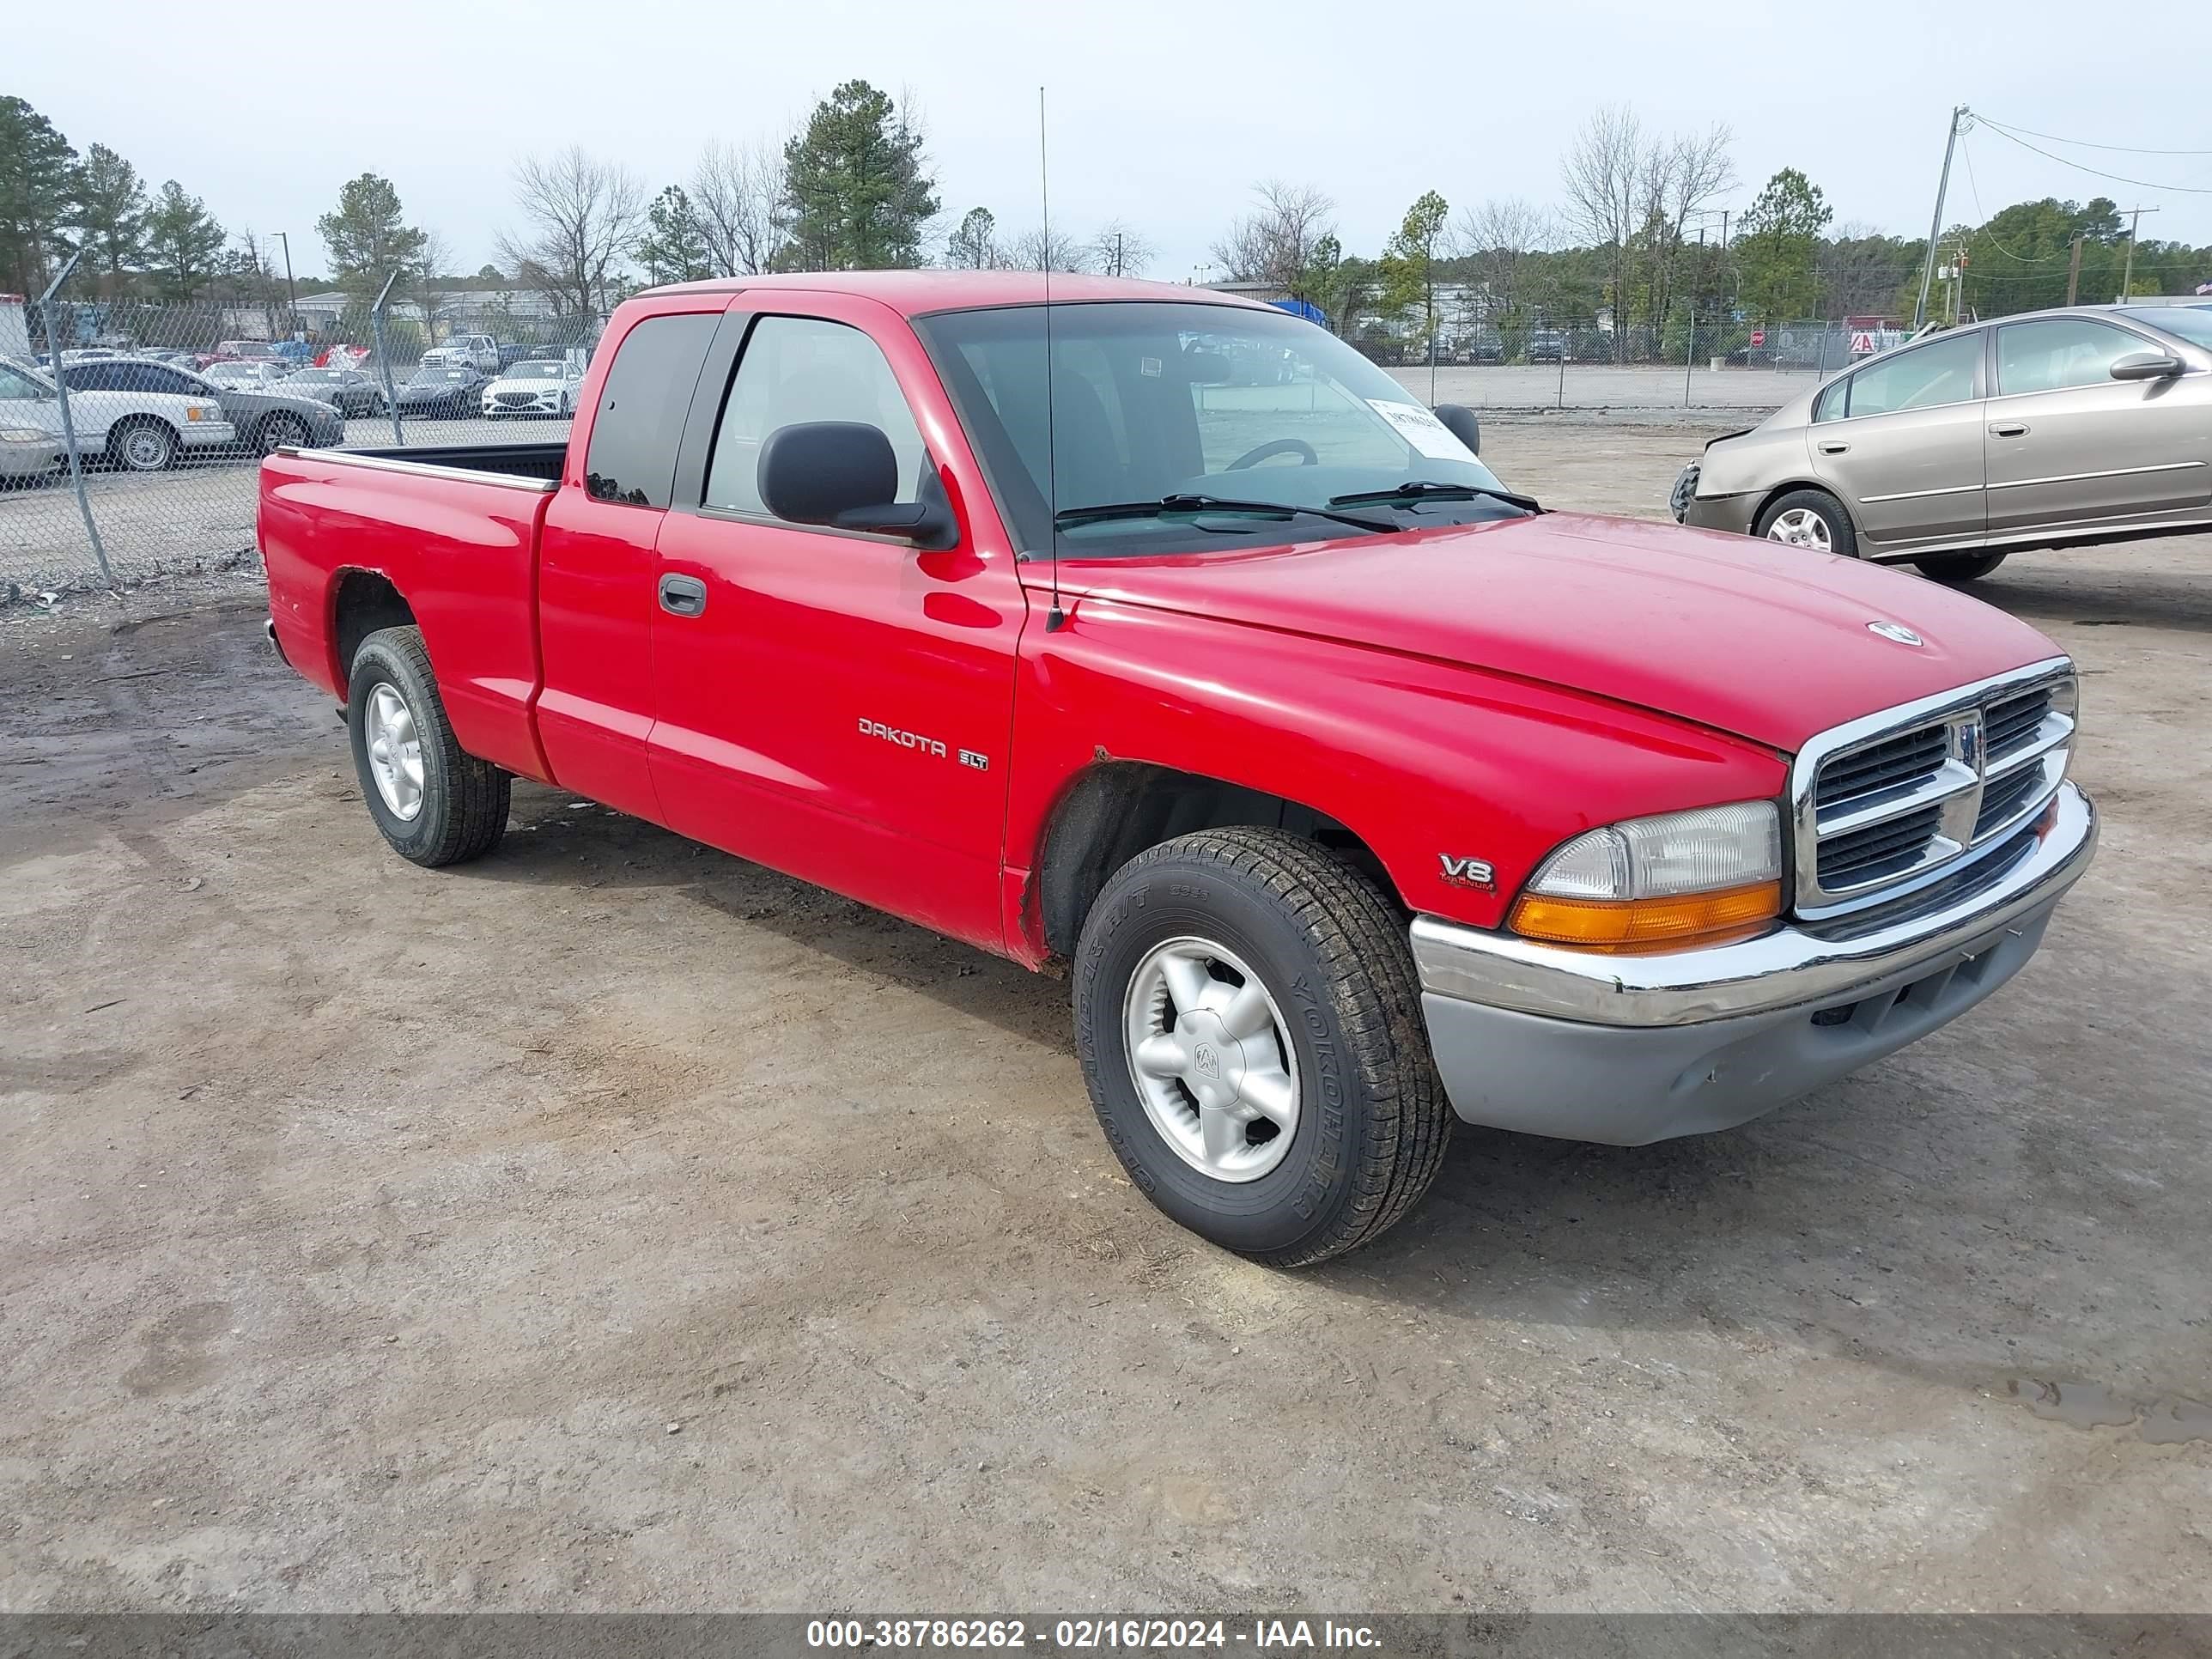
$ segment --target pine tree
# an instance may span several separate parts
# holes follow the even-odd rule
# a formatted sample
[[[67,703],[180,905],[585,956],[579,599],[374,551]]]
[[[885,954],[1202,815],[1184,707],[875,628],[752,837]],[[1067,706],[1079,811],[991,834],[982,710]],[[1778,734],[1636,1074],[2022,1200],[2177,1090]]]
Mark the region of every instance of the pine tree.
[[[933,178],[927,173],[923,134],[912,118],[866,81],[843,82],[814,110],[805,129],[786,145],[786,201],[792,217],[793,258],[805,265],[830,270],[907,267],[921,263],[924,228],[939,207]]]

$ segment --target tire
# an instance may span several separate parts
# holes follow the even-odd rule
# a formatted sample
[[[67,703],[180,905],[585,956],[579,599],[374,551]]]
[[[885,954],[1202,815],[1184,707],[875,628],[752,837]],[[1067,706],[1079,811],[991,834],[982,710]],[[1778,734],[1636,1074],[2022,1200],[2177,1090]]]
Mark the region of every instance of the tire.
[[[460,750],[442,706],[419,629],[409,626],[379,630],[366,636],[356,652],[349,683],[347,712],[349,740],[364,802],[382,836],[401,856],[428,868],[477,859],[498,844],[506,830],[513,780],[507,773]]]
[[[304,422],[295,415],[280,411],[264,417],[257,431],[256,447],[259,454],[266,457],[286,447],[299,448],[308,447],[311,435]]]
[[[1322,848],[1273,830],[1237,829],[1193,833],[1144,852],[1110,878],[1086,919],[1076,954],[1074,1004],[1079,1056],[1100,1126],[1133,1183],[1170,1218],[1215,1243],[1273,1267],[1315,1264],[1369,1243],[1404,1217],[1433,1181],[1449,1140],[1452,1115],[1429,1052],[1404,921],[1368,879]],[[1188,1063],[1174,1079],[1137,1066],[1146,1030]],[[1213,1011],[1237,1012],[1237,970],[1264,992],[1257,1017],[1237,1019],[1240,1040]],[[1196,967],[1205,990],[1178,997],[1172,979]],[[1276,1111],[1234,1121],[1272,1092]],[[1232,1109],[1201,1111],[1201,1088]],[[1161,970],[1176,956],[1190,966]]]
[[[1915,561],[1916,568],[1930,579],[1950,586],[1981,579],[1990,574],[2005,562],[2008,553],[1994,553],[1923,559]]]
[[[118,422],[110,434],[106,450],[112,463],[124,470],[143,472],[162,472],[175,465],[181,447],[178,435],[166,422],[150,416],[137,416]]]
[[[1846,557],[1858,557],[1855,529],[1839,500],[1825,491],[1810,489],[1791,491],[1771,503],[1760,515],[1753,532],[1756,536],[1809,550],[1830,552]]]

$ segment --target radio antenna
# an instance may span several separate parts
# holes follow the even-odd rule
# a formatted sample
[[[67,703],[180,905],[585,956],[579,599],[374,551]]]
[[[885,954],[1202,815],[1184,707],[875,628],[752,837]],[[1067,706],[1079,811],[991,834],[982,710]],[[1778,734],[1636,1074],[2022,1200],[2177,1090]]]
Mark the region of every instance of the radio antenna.
[[[1050,232],[1045,87],[1038,88],[1041,211],[1043,223],[1040,238],[1043,299],[1044,363],[1048,440],[1048,469],[1046,486],[1049,526],[1051,599],[1046,623],[1046,632],[1058,631],[1067,621],[1061,603],[1058,572],[1059,532],[1056,502],[1056,431],[1054,406],[1054,374],[1050,291],[1054,246]]]

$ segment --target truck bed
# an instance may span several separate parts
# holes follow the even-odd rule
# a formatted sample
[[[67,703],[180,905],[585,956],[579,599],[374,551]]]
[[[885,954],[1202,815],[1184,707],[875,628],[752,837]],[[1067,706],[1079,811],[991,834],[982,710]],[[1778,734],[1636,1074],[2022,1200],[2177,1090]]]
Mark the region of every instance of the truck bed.
[[[559,480],[567,450],[565,440],[547,442],[469,445],[384,447],[350,447],[313,452],[318,454],[489,473],[556,484]]]

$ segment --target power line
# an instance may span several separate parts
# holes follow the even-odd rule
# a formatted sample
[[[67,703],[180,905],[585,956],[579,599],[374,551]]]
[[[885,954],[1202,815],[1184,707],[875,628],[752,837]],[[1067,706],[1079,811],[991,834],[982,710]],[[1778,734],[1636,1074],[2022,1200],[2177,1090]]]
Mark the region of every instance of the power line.
[[[1976,111],[1975,118],[1982,124],[2007,133],[2019,133],[2073,147],[2130,154],[2192,156],[2212,155],[2212,149],[2169,149],[2106,144],[2065,138],[1998,122]]]
[[[2212,195],[2212,187],[2188,185],[2144,180],[2112,173],[2052,153],[2017,137],[1996,124],[1984,121],[1990,130],[2027,149],[2062,165],[2099,177],[2148,189],[2203,195]]]
[[[2033,258],[2020,254],[2008,248],[1985,228],[1990,216],[1980,199],[1969,145],[1961,139],[1960,152],[1966,163],[1970,188],[1981,223],[1980,228],[1970,234],[1969,241],[1980,240],[2005,257],[2024,265],[2048,264],[2055,259],[2069,258],[2071,253]]]

